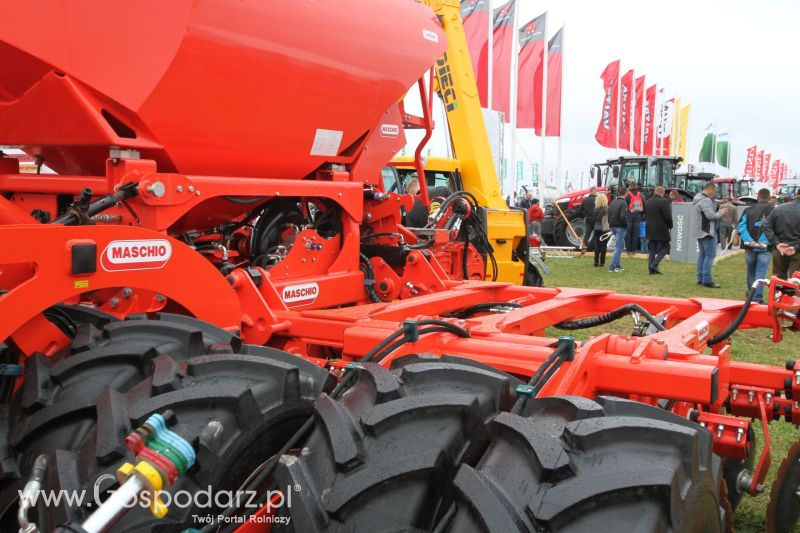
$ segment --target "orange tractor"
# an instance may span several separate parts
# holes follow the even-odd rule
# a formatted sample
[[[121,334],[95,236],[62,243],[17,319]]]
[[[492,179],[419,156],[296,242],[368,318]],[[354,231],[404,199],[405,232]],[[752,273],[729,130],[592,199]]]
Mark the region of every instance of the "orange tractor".
[[[723,531],[741,495],[761,493],[770,460],[770,422],[800,423],[800,362],[775,367],[731,361],[731,336],[737,329],[766,328],[777,343],[787,329],[797,331],[800,279],[767,279],[769,303],[621,295],[602,289],[537,288],[484,280],[489,253],[458,228],[480,235],[481,205],[463,191],[444,199],[430,227],[412,230],[399,223],[414,199],[383,190],[381,168],[405,145],[404,128],[430,129],[433,92],[458,107],[448,88],[447,54],[466,54],[445,38],[462,30],[457,1],[375,1],[369,11],[354,0],[267,2],[85,0],[81,2],[3,2],[0,40],[0,144],[20,147],[58,174],[19,174],[17,158],[0,158],[0,400],[0,531],[66,531],[356,531]],[[789,531],[797,520],[798,449],[794,447],[773,485],[768,520],[773,531]],[[632,335],[599,334],[584,341],[552,333],[599,326],[633,314]],[[399,101],[415,83],[423,104],[422,117],[410,116]],[[754,432],[763,432],[764,446],[756,453]]]

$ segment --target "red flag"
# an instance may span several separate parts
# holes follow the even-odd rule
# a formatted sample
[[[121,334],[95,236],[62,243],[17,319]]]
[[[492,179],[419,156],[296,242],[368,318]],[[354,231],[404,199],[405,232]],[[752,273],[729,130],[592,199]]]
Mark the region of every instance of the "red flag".
[[[620,87],[621,92],[620,97],[620,110],[619,141],[618,145],[620,149],[627,150],[631,150],[631,133],[630,129],[631,119],[631,111],[633,92],[633,86],[634,72],[632,69],[622,76]]]
[[[671,137],[674,113],[675,111],[675,97],[663,102],[660,109],[660,115],[658,128],[656,133],[657,145],[656,156],[667,156],[671,155]]]
[[[755,177],[755,165],[757,146],[753,146],[747,149],[746,161],[744,171],[744,177]]]
[[[777,159],[773,161],[769,177],[771,186],[775,192],[778,188],[778,184],[780,181],[779,171],[781,164],[781,160]]]
[[[560,137],[561,117],[562,77],[563,45],[563,26],[553,37],[548,44],[548,62],[547,79],[548,83],[546,113],[546,129],[545,136]]]
[[[482,107],[487,107],[488,81],[488,63],[487,59],[488,51],[488,35],[489,13],[487,0],[461,0],[460,10],[476,81]]]
[[[787,173],[788,167],[789,166],[785,163],[784,162],[781,166],[780,173],[780,179],[782,182],[785,178]]]
[[[770,160],[773,154],[765,154],[763,158],[763,163],[761,168],[762,176],[762,181],[769,182]]]
[[[598,125],[595,137],[600,145],[610,148],[615,148],[617,141],[617,121],[619,82],[620,60],[609,63],[600,76],[603,81],[604,95],[601,119]]]
[[[764,158],[764,151],[763,149],[759,151],[756,154],[754,171],[755,179],[760,182],[764,182],[762,169]]]
[[[645,76],[641,76],[635,80],[634,89],[635,113],[633,120],[633,127],[634,137],[633,150],[635,154],[640,155],[642,154],[642,133],[644,109]]]
[[[510,86],[513,40],[516,0],[510,0],[507,4],[494,10],[492,86],[492,109],[503,112],[505,122],[510,122]]]
[[[520,51],[518,57],[519,71],[518,69],[517,128],[535,128],[537,136],[541,134],[542,111],[543,62],[544,46],[546,31],[546,13],[528,22],[520,31],[519,36]]]
[[[643,155],[655,155],[655,109],[657,88],[655,84],[646,89],[646,99],[643,118],[644,123],[643,144]]]

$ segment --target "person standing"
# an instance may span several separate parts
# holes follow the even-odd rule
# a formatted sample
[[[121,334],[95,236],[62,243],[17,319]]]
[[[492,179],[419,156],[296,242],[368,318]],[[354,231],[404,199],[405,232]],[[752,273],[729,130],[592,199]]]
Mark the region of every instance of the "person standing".
[[[747,291],[751,288],[754,282],[759,279],[765,279],[771,258],[772,246],[764,231],[764,224],[774,208],[770,203],[770,190],[763,188],[757,192],[757,203],[745,209],[737,227],[741,240],[741,247],[745,252],[745,260],[747,271]],[[754,295],[754,301],[763,303],[763,286],[759,284]]]
[[[532,204],[533,196],[532,192],[528,191],[527,189],[523,187],[525,191],[525,196],[520,196],[517,201],[517,207],[520,207],[524,209],[529,209]]]
[[[617,191],[617,196],[611,203],[608,208],[608,223],[615,238],[615,248],[610,267],[608,272],[620,273],[625,271],[621,265],[621,257],[624,246],[627,224],[627,216],[628,212],[626,200],[626,195],[627,191],[625,187],[619,187]]]
[[[536,197],[531,200],[531,205],[528,210],[528,214],[529,222],[541,222],[544,218],[544,212],[539,205],[539,201]]]
[[[649,274],[663,274],[659,269],[660,263],[669,252],[671,239],[670,232],[673,226],[670,201],[665,196],[665,188],[659,185],[654,192],[654,196],[647,200],[645,207],[646,233],[649,247],[648,264]]]
[[[733,235],[733,229],[738,213],[736,208],[732,203],[729,198],[725,198],[720,208],[722,215],[720,219],[719,236],[720,243],[723,249],[726,249]]]
[[[594,267],[601,267],[605,265],[608,238],[603,236],[611,230],[608,220],[608,200],[605,194],[595,196],[595,204],[593,208],[593,227],[592,227],[594,239]]]
[[[697,284],[712,288],[721,288],[713,279],[712,270],[717,248],[717,241],[714,222],[719,220],[722,216],[716,209],[714,198],[717,186],[712,182],[707,182],[702,191],[693,198],[693,211],[698,224],[694,233],[698,243],[699,253],[697,263]]]
[[[800,270],[800,193],[795,193],[792,201],[778,205],[770,214],[763,225],[763,231],[770,243],[775,247],[772,252],[773,264],[773,275],[786,280],[795,272]]]
[[[626,195],[625,199],[627,207],[627,231],[625,245],[626,250],[631,254],[639,250],[639,226],[641,222],[645,204],[644,199],[638,188],[638,184],[634,181],[629,181],[629,189]]]
[[[586,232],[584,236],[584,243],[589,251],[595,250],[596,239],[599,237],[594,232],[594,227],[595,223],[594,216],[594,211],[596,203],[597,193],[597,188],[593,186],[590,188],[589,193],[584,199],[581,204],[581,213],[585,222]]]

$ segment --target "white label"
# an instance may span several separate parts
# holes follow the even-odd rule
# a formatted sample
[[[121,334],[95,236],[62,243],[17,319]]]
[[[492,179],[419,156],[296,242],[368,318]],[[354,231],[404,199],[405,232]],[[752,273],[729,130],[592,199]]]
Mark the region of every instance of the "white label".
[[[399,126],[395,124],[382,124],[380,128],[380,135],[384,137],[389,137],[396,138],[399,134]]]
[[[165,239],[151,239],[147,240],[119,240],[110,242],[104,250],[101,256],[101,266],[107,271],[135,270],[158,269],[163,267],[171,257],[172,250],[170,242]]]
[[[343,131],[337,130],[317,129],[310,153],[311,156],[336,156],[338,155],[343,136]]]
[[[432,42],[437,43],[439,42],[439,38],[437,33],[433,31],[425,29],[423,29],[422,32],[423,38],[427,40]]]
[[[288,286],[284,287],[281,293],[283,301],[288,304],[293,303],[302,302],[307,304],[315,301],[319,293],[319,285],[315,282],[313,283],[308,283]]]
[[[696,325],[697,337],[699,341],[703,340],[708,337],[709,331],[709,322],[703,321]]]

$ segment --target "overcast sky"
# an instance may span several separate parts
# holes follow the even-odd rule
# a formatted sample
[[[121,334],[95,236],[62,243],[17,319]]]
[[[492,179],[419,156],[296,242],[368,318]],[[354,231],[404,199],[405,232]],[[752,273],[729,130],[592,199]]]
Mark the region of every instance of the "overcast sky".
[[[657,83],[665,88],[665,97],[681,97],[683,103],[691,102],[689,161],[696,162],[705,127],[710,123],[729,132],[732,148],[731,175],[742,175],[746,148],[755,144],[790,164],[796,171],[800,169],[800,63],[800,3],[796,0],[766,0],[758,3],[741,0],[673,0],[669,2],[564,0],[518,0],[520,7],[519,26],[544,11],[548,11],[548,39],[565,24],[562,132],[562,167],[573,175],[586,171],[591,163],[613,157],[614,152],[597,144],[594,135],[600,116],[603,94],[600,73],[611,60],[621,59],[623,73],[633,67],[637,76],[646,75],[647,86]],[[539,138],[521,131],[520,139],[528,156],[536,161],[540,158]],[[557,141],[548,139],[546,167],[555,166]],[[442,153],[444,144],[441,140],[432,144],[432,153]],[[502,4],[502,0],[494,0],[495,7]]]

